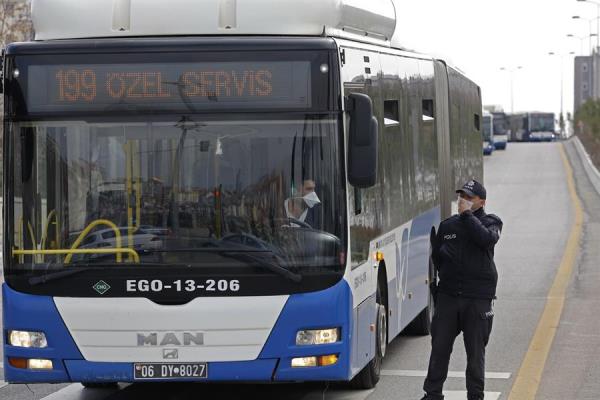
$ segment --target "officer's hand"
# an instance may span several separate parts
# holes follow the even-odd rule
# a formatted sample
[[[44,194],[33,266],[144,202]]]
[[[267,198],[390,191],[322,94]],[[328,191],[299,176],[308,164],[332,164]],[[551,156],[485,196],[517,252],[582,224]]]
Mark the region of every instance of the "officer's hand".
[[[466,211],[471,210],[473,203],[465,199],[459,197],[458,204],[458,212],[459,214],[463,214]]]

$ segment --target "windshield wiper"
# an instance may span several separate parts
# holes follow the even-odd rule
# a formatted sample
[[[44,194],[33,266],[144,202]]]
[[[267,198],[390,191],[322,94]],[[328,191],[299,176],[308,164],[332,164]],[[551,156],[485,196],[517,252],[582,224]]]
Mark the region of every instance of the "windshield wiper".
[[[237,248],[215,247],[207,247],[205,248],[183,248],[163,250],[159,249],[154,249],[144,250],[144,253],[183,253],[187,252],[200,253],[265,253],[273,253],[272,250],[259,249],[249,248]]]
[[[62,266],[66,269],[38,276],[35,276],[28,279],[29,285],[35,286],[74,275],[81,272],[97,269],[104,267],[116,268],[126,266],[126,267],[135,268],[141,266],[137,264],[91,264],[87,263],[85,264],[70,264],[67,266]],[[143,263],[142,266],[147,267],[165,266],[174,267],[185,267],[187,268],[192,267],[188,264],[160,263]]]
[[[297,274],[282,266],[278,261],[279,257],[273,251],[265,250],[250,252],[243,252],[239,250],[232,252],[222,252],[223,256],[245,261],[249,260],[255,262],[259,266],[267,269],[282,276],[295,283],[300,283],[303,275]],[[261,254],[271,254],[275,260],[271,260],[255,256]]]
[[[88,270],[92,269],[90,266],[85,268],[71,268],[63,271],[55,272],[47,274],[40,276],[31,277],[28,281],[30,285],[34,286],[47,283],[48,282],[60,279],[69,276]]]
[[[274,251],[267,249],[261,249],[242,247],[208,247],[206,248],[186,248],[163,250],[149,250],[148,253],[159,252],[157,253],[181,252],[204,253],[217,253],[223,256],[245,262],[250,261],[257,265],[280,275],[298,284],[302,279],[302,275],[293,272],[281,265],[281,258]],[[265,257],[259,257],[262,255],[269,255],[274,258],[270,260]]]

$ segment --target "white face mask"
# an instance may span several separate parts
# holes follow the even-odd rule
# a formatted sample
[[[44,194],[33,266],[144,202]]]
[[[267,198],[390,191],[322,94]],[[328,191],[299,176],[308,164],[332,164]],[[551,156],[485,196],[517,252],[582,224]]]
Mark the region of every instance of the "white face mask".
[[[314,191],[303,196],[303,199],[308,207],[311,208],[321,203],[320,200],[317,195]]]
[[[472,209],[474,203],[459,196],[458,198],[459,208],[461,203],[463,204],[465,209]]]

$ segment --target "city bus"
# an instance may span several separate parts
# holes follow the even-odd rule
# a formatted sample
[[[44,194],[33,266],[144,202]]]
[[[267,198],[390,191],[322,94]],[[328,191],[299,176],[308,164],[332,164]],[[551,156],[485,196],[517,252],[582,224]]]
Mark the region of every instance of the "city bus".
[[[491,155],[495,149],[494,141],[493,128],[493,116],[491,113],[484,111],[483,116],[482,128],[483,146],[483,155]]]
[[[547,141],[553,141],[556,139],[555,118],[555,113],[533,112],[529,112],[527,113],[515,114],[512,118],[511,124],[514,125],[516,139],[520,141],[530,141],[534,142]]]
[[[494,145],[496,150],[506,150],[508,141],[511,134],[510,129],[509,118],[506,113],[500,111],[490,113],[493,115],[493,125]]]
[[[249,382],[341,381],[360,389],[376,385],[388,343],[402,331],[428,335],[434,306],[429,288],[437,276],[430,258],[432,234],[456,206],[455,189],[468,179],[483,180],[480,88],[457,69],[438,59],[402,49],[394,35],[396,10],[391,0],[360,3],[345,0],[207,1],[150,2],[118,0],[109,8],[103,1],[33,0],[32,9],[36,35],[34,42],[8,44],[3,60],[4,122],[4,258],[3,311],[4,380],[16,383],[80,382],[89,389],[124,382],[218,381]]]

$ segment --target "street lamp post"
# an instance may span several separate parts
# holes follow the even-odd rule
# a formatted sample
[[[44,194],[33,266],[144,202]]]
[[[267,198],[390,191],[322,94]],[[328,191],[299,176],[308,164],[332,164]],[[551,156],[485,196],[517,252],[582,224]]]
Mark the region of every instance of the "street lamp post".
[[[598,18],[592,18],[590,19],[581,17],[577,15],[572,17],[572,19],[577,20],[586,21],[588,22],[589,30],[589,41],[590,53],[591,55],[593,51],[592,44],[592,35],[593,37],[592,28],[592,22],[595,20],[600,21],[600,19]]]
[[[548,55],[553,56],[558,56],[560,59],[560,89],[561,87],[560,94],[560,121],[561,137],[565,138],[564,121],[564,63],[564,57],[569,56],[575,55],[575,52],[571,52],[564,54],[558,54],[554,52],[549,52]]]
[[[597,29],[596,42],[597,42],[596,46],[597,52],[599,47],[600,49],[600,2],[593,0],[576,0],[579,2],[585,2],[590,3],[596,5],[597,9],[597,16],[596,20],[597,22]]]
[[[514,114],[514,75],[515,71],[520,70],[524,67],[518,66],[513,68],[501,67],[500,70],[509,72],[510,76],[510,94],[511,110],[511,114]]]
[[[580,50],[582,55],[584,55],[585,54],[584,49],[583,41],[589,37],[590,36],[595,37],[599,36],[595,33],[594,33],[590,35],[578,36],[577,36],[573,34],[567,34],[567,37],[577,39],[579,39],[580,43]]]

